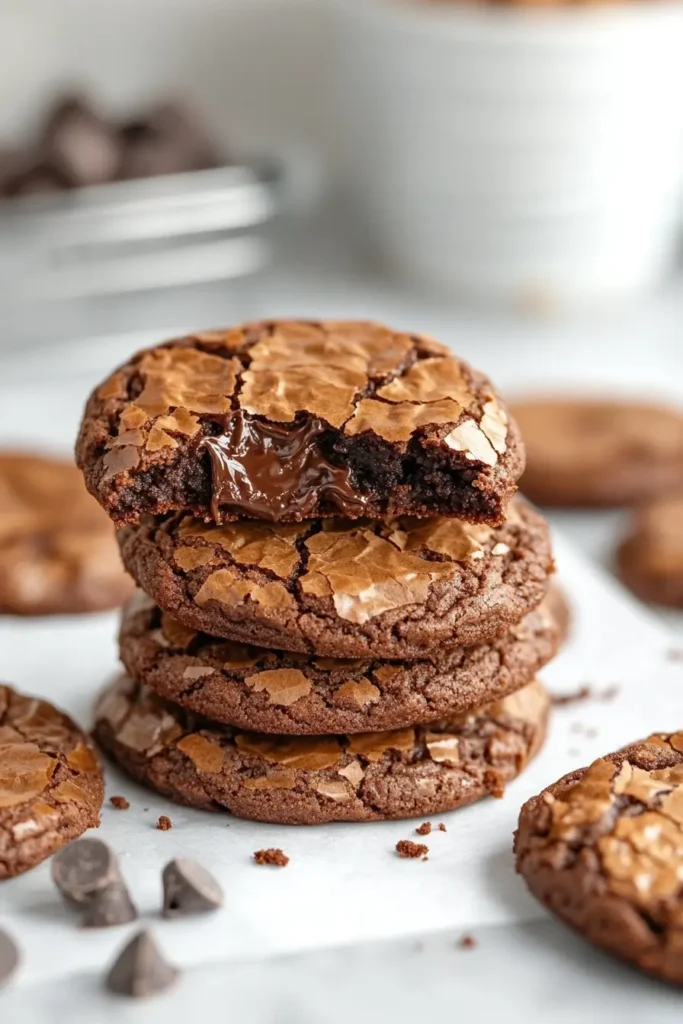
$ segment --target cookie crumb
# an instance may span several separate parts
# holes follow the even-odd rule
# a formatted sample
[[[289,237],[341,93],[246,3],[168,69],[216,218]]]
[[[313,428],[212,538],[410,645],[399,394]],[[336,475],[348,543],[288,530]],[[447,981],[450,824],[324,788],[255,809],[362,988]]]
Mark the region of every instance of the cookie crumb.
[[[415,829],[416,833],[421,836],[425,836],[430,834],[432,830],[431,822],[427,821]]]
[[[255,862],[260,865],[267,865],[281,867],[286,866],[289,862],[289,858],[280,848],[271,848],[257,851],[254,852],[253,857]]]
[[[428,859],[429,849],[428,845],[413,842],[409,840],[401,840],[397,842],[395,849],[399,857],[407,859]]]
[[[156,828],[163,831],[170,830],[172,827],[172,822],[170,818],[165,815],[161,815],[158,819],[157,823]]]
[[[443,822],[438,824],[438,830],[442,832],[447,832],[447,828]]]
[[[553,706],[563,706],[587,700],[592,696],[591,688],[587,685],[583,685],[576,691],[565,694],[552,696],[552,702]]]
[[[125,810],[129,809],[130,805],[129,801],[123,796],[119,795],[114,795],[110,797],[110,802],[113,807],[118,810]]]
[[[485,771],[484,776],[484,784],[489,795],[495,798],[499,799],[503,797],[505,793],[505,782],[502,776],[499,772],[490,769]]]
[[[610,701],[616,698],[620,691],[620,687],[616,684],[612,684],[604,689],[600,695],[600,699],[604,701]]]
[[[464,934],[460,939],[458,943],[459,948],[464,949],[472,949],[477,946],[477,942],[475,938],[470,934]]]
[[[665,652],[665,656],[667,660],[675,662],[679,662],[683,661],[683,648],[670,648]]]

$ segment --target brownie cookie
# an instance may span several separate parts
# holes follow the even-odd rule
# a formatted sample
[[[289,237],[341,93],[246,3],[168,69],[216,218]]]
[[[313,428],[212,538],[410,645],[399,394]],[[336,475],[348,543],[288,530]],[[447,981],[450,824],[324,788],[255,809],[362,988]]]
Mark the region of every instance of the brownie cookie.
[[[658,734],[594,762],[590,767],[571,773],[523,806],[515,842],[517,868],[536,897],[561,919],[597,945],[669,981],[683,985],[682,931],[683,909],[683,732],[670,735]]]
[[[203,720],[153,695],[148,689],[124,677],[105,691],[97,706],[95,733],[99,741],[133,777],[179,803],[208,810],[227,809],[239,817],[286,824],[317,824],[332,821],[361,821],[429,815],[467,805],[487,795],[501,796],[506,782],[518,775],[543,742],[549,707],[549,696],[538,681],[486,708],[421,728],[343,736],[287,737],[240,731]]]
[[[660,499],[651,503],[634,513],[628,536],[622,541],[617,554],[618,571],[623,582],[636,594],[644,600],[676,607],[683,607],[683,494],[679,492],[676,496]]]
[[[500,523],[525,461],[519,433],[488,379],[459,360],[444,345],[422,336],[395,332],[377,324],[361,322],[268,321],[178,339],[137,354],[96,389],[88,402],[77,446],[77,458],[89,488],[117,524],[136,523],[141,515],[184,511],[217,523],[245,516],[284,523],[329,516],[382,518],[401,514],[454,516],[473,522]]]
[[[0,456],[0,613],[31,615],[89,612],[119,606],[131,594],[133,587],[123,570],[110,522],[85,489],[77,468],[69,463],[18,452],[2,452]]]
[[[514,414],[523,433],[527,455],[527,465],[521,486],[528,497],[541,505],[563,507],[594,507],[632,504],[683,485],[683,411],[625,401],[550,398],[518,403],[514,407]]]
[[[7,685],[0,685],[0,880],[18,875],[33,867],[89,828],[97,826],[104,793],[102,773],[87,736],[63,713],[45,701],[21,695]]]
[[[489,643],[434,651],[429,661],[397,662],[326,658],[246,646],[189,630],[140,594],[130,601],[124,612],[120,635],[120,654],[128,674],[160,695],[207,719],[261,732],[288,734],[356,733],[401,728],[464,712],[501,698],[525,685],[556,654],[563,632],[545,602],[501,638]]]
[[[337,657],[428,658],[437,647],[473,644],[502,634],[543,599],[552,565],[548,527],[540,515],[525,503],[512,503],[507,523],[495,529],[444,518],[349,522],[330,519],[276,526],[249,520],[215,526],[182,514],[165,519],[150,518],[118,532],[124,563],[143,590],[184,625],[203,632],[259,646]]]
[[[554,581],[549,588],[544,602],[544,606],[559,632],[560,638],[559,643],[563,644],[568,638],[571,631],[573,616],[571,605],[563,587]]]

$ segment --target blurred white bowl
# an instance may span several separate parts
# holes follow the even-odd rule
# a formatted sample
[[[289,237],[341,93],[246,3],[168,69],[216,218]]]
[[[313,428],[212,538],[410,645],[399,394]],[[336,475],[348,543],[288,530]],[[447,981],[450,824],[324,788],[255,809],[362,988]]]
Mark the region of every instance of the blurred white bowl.
[[[421,0],[336,0],[342,29],[341,90],[357,198],[387,259],[399,272],[417,282],[495,302],[515,303],[536,300],[567,306],[643,291],[657,283],[672,265],[683,215],[683,4],[664,0],[633,0],[626,4],[539,8],[425,2]]]

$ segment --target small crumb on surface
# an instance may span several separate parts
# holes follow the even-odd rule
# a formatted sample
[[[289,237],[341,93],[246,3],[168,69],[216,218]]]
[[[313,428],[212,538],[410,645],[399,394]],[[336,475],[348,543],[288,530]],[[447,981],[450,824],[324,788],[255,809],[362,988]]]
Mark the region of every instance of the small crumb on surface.
[[[172,827],[172,822],[170,818],[165,815],[161,815],[158,819],[157,823],[156,828],[163,831],[170,830]]]
[[[110,802],[113,807],[118,810],[125,810],[129,809],[130,805],[129,801],[123,796],[119,795],[114,795],[110,797]]]
[[[447,829],[444,823],[439,823],[438,826],[438,830],[442,832],[447,832]]]
[[[400,840],[396,845],[395,849],[399,857],[407,859],[427,859],[429,851],[429,847],[425,844],[415,843],[409,840]]]
[[[617,684],[612,684],[604,689],[599,698],[605,701],[610,701],[616,698],[620,692],[620,688]]]
[[[275,848],[254,851],[253,857],[255,862],[260,865],[265,865],[283,867],[289,863],[289,858],[281,849]]]
[[[678,662],[683,661],[683,648],[669,648],[665,653],[665,657],[669,660],[674,662]]]
[[[598,736],[598,730],[595,728],[588,728],[584,731],[587,738],[594,738]]]
[[[552,697],[552,704],[555,706],[563,706],[568,705],[586,700],[591,697],[591,688],[587,685],[583,685],[577,690],[573,692],[559,695],[555,693]]]
[[[430,834],[432,830],[431,822],[427,821],[414,829],[418,835],[425,836]]]
[[[472,949],[477,946],[477,942],[475,938],[470,934],[464,934],[460,939],[458,943],[459,948],[464,949]]]

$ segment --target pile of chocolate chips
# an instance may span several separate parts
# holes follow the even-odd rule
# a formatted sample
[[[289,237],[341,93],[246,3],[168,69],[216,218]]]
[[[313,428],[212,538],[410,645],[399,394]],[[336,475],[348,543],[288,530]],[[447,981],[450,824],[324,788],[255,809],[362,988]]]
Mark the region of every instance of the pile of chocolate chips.
[[[220,152],[211,140],[196,115],[178,103],[163,102],[138,118],[120,123],[103,116],[83,97],[65,97],[57,102],[48,114],[36,141],[24,150],[0,150],[0,196],[5,198],[33,194],[46,193],[116,181],[206,169],[226,163]]]

